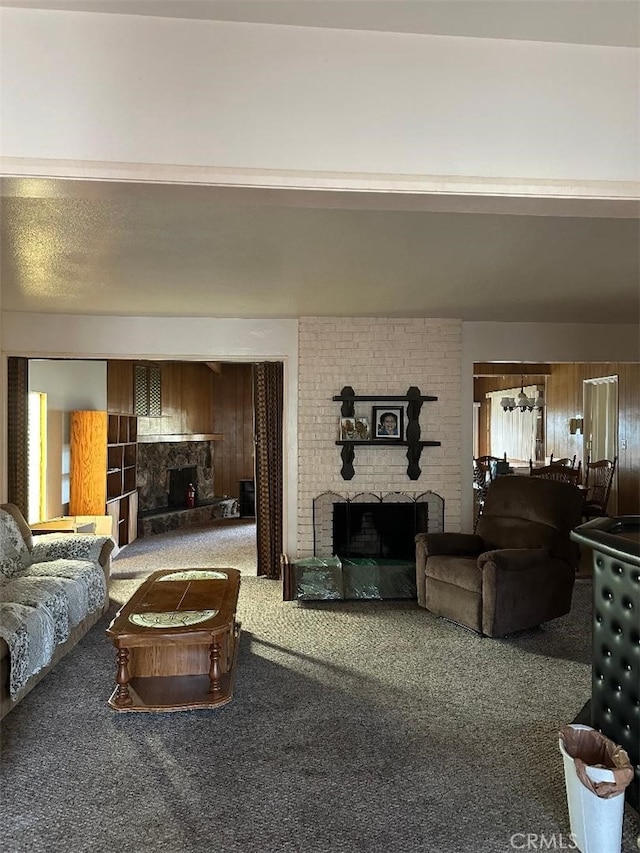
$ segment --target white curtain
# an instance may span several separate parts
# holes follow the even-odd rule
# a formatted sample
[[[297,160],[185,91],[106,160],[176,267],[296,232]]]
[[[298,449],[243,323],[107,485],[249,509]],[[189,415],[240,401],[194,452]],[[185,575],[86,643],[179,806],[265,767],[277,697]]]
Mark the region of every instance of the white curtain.
[[[536,458],[536,441],[538,410],[522,412],[518,407],[512,411],[504,411],[500,403],[501,399],[506,396],[516,398],[522,389],[517,388],[486,393],[486,397],[490,400],[490,455],[501,457],[506,453],[509,461],[528,461]],[[523,390],[528,397],[537,398],[537,386],[525,386]]]
[[[584,436],[587,454],[594,461],[604,459],[613,459],[617,454],[618,412],[618,376],[613,376],[590,380],[585,380],[584,385]]]
[[[584,462],[590,457],[592,462],[604,459],[613,460],[618,454],[618,376],[611,376],[583,381],[584,399]],[[618,472],[616,469],[609,499],[608,511],[612,516],[617,513]]]

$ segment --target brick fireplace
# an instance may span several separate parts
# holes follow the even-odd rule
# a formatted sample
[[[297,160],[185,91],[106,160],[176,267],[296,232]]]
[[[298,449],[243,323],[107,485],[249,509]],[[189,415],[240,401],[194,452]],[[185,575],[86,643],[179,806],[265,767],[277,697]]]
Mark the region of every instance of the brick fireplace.
[[[314,498],[328,491],[350,498],[362,493],[384,494],[401,491],[413,499],[430,492],[442,497],[447,509],[447,530],[461,530],[461,484],[465,461],[462,451],[461,405],[462,389],[462,322],[455,319],[358,317],[305,317],[299,319],[298,386],[297,556],[308,557],[314,555]],[[346,386],[352,386],[357,394],[374,396],[382,404],[386,395],[404,395],[409,387],[418,386],[423,394],[437,396],[438,400],[423,406],[420,416],[421,439],[441,441],[440,447],[424,447],[419,461],[422,472],[416,481],[409,480],[407,473],[407,447],[400,443],[383,447],[364,444],[357,447],[357,461],[354,478],[346,482],[341,475],[341,447],[336,445],[339,435],[340,404],[332,399]],[[357,405],[355,414],[372,418],[372,406],[364,402]]]

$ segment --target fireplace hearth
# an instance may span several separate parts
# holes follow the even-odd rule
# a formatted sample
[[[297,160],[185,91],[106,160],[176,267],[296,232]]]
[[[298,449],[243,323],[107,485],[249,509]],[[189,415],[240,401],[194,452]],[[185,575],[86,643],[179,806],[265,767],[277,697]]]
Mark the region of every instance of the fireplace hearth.
[[[314,556],[291,561],[283,554],[283,600],[412,599],[416,597],[415,556],[415,537],[418,532],[442,532],[444,520],[444,498],[431,491],[416,496],[399,492],[383,494],[363,493],[350,497],[327,491],[315,498],[313,504]]]

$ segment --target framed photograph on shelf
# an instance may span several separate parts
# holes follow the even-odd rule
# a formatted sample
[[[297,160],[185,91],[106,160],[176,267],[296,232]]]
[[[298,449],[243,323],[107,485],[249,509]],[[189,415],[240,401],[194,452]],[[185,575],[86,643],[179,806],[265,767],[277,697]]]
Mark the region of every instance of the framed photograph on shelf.
[[[339,425],[339,440],[346,441],[356,441],[358,438],[355,428],[355,417],[341,417]]]
[[[374,439],[393,439],[402,441],[404,437],[404,411],[403,407],[374,406],[372,412],[372,421],[374,425]]]
[[[354,426],[358,441],[367,441],[371,439],[370,426],[370,422],[368,417],[356,416],[354,420]]]

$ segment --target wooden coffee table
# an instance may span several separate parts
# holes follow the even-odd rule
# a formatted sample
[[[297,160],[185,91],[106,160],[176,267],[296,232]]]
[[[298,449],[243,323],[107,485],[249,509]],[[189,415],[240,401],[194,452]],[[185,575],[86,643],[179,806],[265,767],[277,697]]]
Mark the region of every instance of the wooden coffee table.
[[[158,570],[149,576],[116,615],[107,632],[117,650],[117,667],[116,686],[107,704],[119,711],[170,711],[217,707],[231,701],[241,626],[235,617],[240,584],[240,572],[232,568],[215,569]]]

